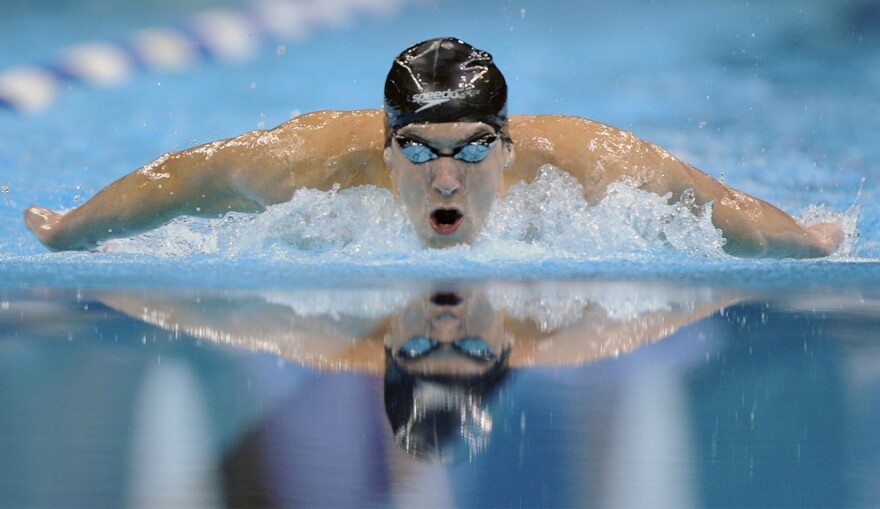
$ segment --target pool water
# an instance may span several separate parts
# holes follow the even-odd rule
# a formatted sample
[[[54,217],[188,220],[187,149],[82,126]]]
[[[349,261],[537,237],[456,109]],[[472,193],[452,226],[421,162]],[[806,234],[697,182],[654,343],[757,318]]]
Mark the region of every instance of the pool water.
[[[876,505],[880,449],[875,427],[880,411],[880,350],[870,332],[880,327],[880,296],[873,287],[756,289],[751,287],[645,282],[432,283],[399,281],[379,287],[272,290],[7,290],[3,291],[0,391],[0,504],[11,507],[36,506],[558,507],[591,506],[659,507],[730,506],[862,507]],[[455,316],[472,327],[487,317],[479,302],[488,302],[514,340],[505,372],[486,384],[464,385],[452,378],[417,377],[403,381],[387,367],[383,338],[375,335],[388,316],[402,317],[442,304],[438,293],[461,297]]]
[[[23,112],[0,96],[0,506],[297,506],[370,507],[773,506],[869,507],[878,505],[880,367],[877,344],[880,237],[877,176],[880,169],[880,10],[874,2],[618,2],[604,6],[583,2],[296,1],[308,17],[288,38],[249,33],[236,47],[253,49],[240,57],[202,51],[183,71],[136,66],[112,87],[65,79],[38,111]],[[446,250],[423,249],[391,193],[370,187],[324,191],[308,190],[260,215],[234,214],[212,220],[181,219],[146,235],[107,242],[95,253],[49,253],[26,231],[20,214],[30,203],[66,210],[163,153],[281,123],[301,111],[377,108],[390,59],[414,41],[451,34],[491,51],[510,83],[510,112],[581,115],[631,131],[736,188],[766,200],[806,222],[839,220],[849,236],[837,254],[818,260],[740,260],[723,254],[720,234],[697,212],[621,184],[590,208],[562,170],[550,167],[499,201],[477,243]],[[259,2],[11,1],[0,4],[0,73],[27,65],[58,67],[72,47],[95,39],[124,47],[144,28],[185,29],[218,5],[251,14]],[[488,377],[412,376],[387,357],[402,325],[440,307],[447,321],[483,330],[506,363]],[[457,359],[472,370],[477,360]]]

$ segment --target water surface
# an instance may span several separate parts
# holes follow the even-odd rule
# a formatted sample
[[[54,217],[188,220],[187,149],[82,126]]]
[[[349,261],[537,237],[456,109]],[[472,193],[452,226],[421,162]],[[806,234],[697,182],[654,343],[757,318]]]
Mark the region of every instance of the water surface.
[[[872,288],[792,287],[770,290],[747,286],[611,281],[439,283],[398,282],[380,287],[272,290],[4,290],[0,320],[0,451],[0,503],[5,506],[229,505],[234,506],[484,507],[625,505],[630,506],[871,506],[880,500],[875,484],[880,446],[875,433],[880,401],[879,349],[870,333],[878,327],[878,295]],[[504,369],[495,370],[449,351],[435,350],[422,365],[392,359],[388,345],[413,330],[445,340],[457,335],[480,335],[504,356]]]

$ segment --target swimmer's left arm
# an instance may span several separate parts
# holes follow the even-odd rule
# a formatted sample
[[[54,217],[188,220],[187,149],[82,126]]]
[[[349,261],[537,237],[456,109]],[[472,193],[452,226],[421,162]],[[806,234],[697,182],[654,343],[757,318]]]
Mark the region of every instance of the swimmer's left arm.
[[[842,227],[836,223],[822,223],[810,226],[803,225],[793,217],[769,203],[729,187],[691,166],[676,160],[662,165],[659,180],[644,186],[660,194],[672,193],[675,200],[686,190],[693,189],[698,206],[713,201],[712,216],[713,224],[721,230],[727,242],[723,248],[731,255],[744,257],[797,258],[813,258],[827,256],[835,251],[844,237]]]
[[[631,133],[582,118],[552,115],[512,117],[510,127],[517,149],[516,166],[509,176],[513,180],[530,178],[527,172],[547,162],[572,173],[583,184],[585,196],[591,203],[600,200],[611,183],[623,179],[642,189],[661,195],[671,194],[671,200],[677,201],[687,189],[693,190],[698,206],[713,201],[712,221],[722,232],[727,242],[723,249],[731,255],[746,257],[807,258],[827,256],[834,252],[844,237],[841,225],[834,223],[822,223],[807,227],[775,206],[727,186],[701,171],[679,160],[661,147],[639,139]]]

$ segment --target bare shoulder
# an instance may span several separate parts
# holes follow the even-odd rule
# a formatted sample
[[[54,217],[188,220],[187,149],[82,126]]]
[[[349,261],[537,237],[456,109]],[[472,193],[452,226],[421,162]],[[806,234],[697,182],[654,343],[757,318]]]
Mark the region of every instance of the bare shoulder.
[[[337,128],[346,128],[350,126],[362,127],[384,128],[384,116],[381,110],[375,109],[355,110],[350,111],[332,110],[325,110],[301,114],[278,126],[275,130],[301,129],[312,130],[328,127]]]
[[[511,137],[516,145],[517,169],[522,178],[528,179],[540,165],[550,163],[574,175],[584,186],[585,196],[589,199],[601,198],[609,184],[622,178],[628,179],[635,185],[650,188],[659,180],[665,180],[682,171],[684,166],[670,153],[658,146],[637,137],[632,133],[603,123],[580,117],[560,115],[526,115],[510,117]]]
[[[237,140],[249,147],[247,159],[253,170],[247,173],[248,187],[271,203],[287,200],[297,188],[329,189],[334,183],[346,187],[369,184],[385,187],[390,186],[382,155],[384,144],[384,116],[380,110],[338,111],[328,110],[300,115],[268,131],[255,131],[244,135]]]
[[[552,130],[557,128],[570,129],[575,129],[581,131],[592,131],[610,127],[605,124],[589,119],[582,117],[568,115],[548,114],[543,114],[539,115],[514,115],[510,117],[509,122],[511,130],[518,130],[525,134],[535,129],[543,130],[548,129]]]
[[[511,136],[516,144],[525,148],[539,147],[544,149],[553,147],[567,150],[586,151],[601,153],[603,148],[607,150],[611,145],[616,149],[617,144],[629,145],[648,144],[630,132],[596,121],[581,117],[562,115],[520,115],[510,117]]]
[[[312,148],[320,152],[326,152],[329,157],[338,151],[345,151],[350,148],[366,150],[380,148],[384,141],[384,116],[380,110],[365,110],[347,111],[325,110],[300,115],[267,132],[281,141],[307,141],[313,144]]]

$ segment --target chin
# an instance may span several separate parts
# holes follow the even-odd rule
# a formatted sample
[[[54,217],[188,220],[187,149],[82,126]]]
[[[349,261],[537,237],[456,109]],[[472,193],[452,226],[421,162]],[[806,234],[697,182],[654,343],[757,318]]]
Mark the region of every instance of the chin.
[[[462,228],[452,234],[439,234],[430,229],[422,238],[423,244],[428,247],[433,248],[447,248],[463,244],[472,244],[476,236],[471,232],[466,231]]]

